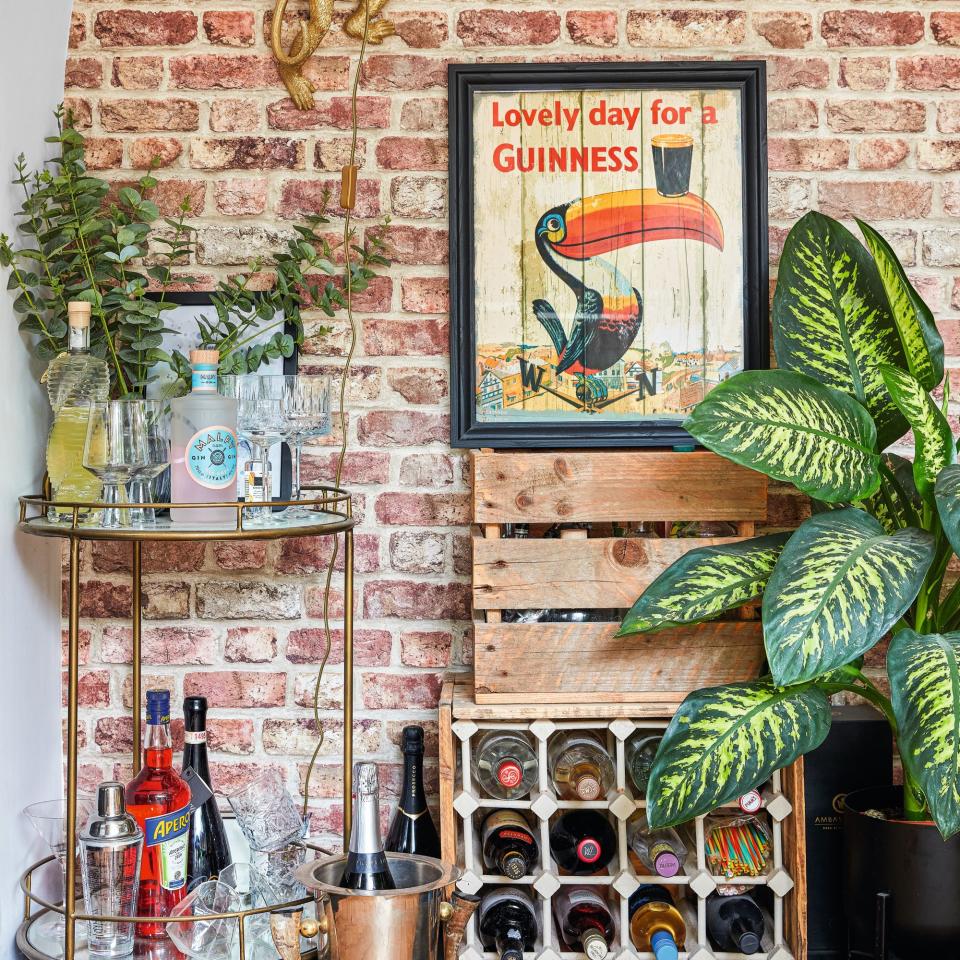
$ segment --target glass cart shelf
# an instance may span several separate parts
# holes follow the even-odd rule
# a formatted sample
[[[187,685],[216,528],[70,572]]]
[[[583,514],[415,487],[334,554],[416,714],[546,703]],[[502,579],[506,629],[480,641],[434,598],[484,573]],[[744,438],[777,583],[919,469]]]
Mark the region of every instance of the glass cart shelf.
[[[297,514],[286,519],[282,512],[273,513],[264,521],[251,512],[264,505],[234,502],[207,504],[152,504],[156,509],[218,507],[236,512],[229,524],[174,524],[161,517],[151,526],[107,528],[82,519],[106,505],[101,503],[58,502],[42,495],[20,497],[19,530],[30,535],[68,540],[69,550],[66,758],[67,762],[66,850],[76,850],[77,820],[79,636],[80,626],[80,548],[83,540],[129,541],[132,545],[132,669],[133,771],[141,767],[142,659],[141,636],[142,604],[142,550],[144,542],[259,540],[344,534],[343,607],[343,673],[343,796],[348,799],[352,794],[353,710],[353,628],[354,520],[350,493],[334,486],[303,486],[304,500],[274,502],[274,508],[299,507]],[[27,868],[20,881],[24,897],[24,918],[17,934],[17,948],[31,960],[87,960],[86,946],[78,937],[78,927],[86,918],[82,902],[67,897],[60,907],[33,893],[35,874],[55,858],[49,857]],[[244,920],[259,913],[297,910],[312,901],[309,897],[297,901],[219,915],[236,920],[239,926],[234,952],[237,960],[256,960],[244,937]],[[66,924],[65,938],[59,949],[36,941],[36,923],[51,912],[63,914]],[[169,940],[162,940],[167,949],[135,951],[134,957],[152,960],[185,960]],[[77,891],[76,857],[67,857],[65,891]],[[344,836],[349,836],[351,813],[350,803],[344,803]],[[145,506],[144,504],[110,504],[122,512]],[[51,506],[61,517],[54,521],[47,518]]]

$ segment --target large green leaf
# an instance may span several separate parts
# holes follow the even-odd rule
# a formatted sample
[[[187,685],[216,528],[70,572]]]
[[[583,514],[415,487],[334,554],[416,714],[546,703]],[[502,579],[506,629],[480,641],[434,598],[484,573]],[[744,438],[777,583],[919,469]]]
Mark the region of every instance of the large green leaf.
[[[772,312],[774,349],[779,367],[802,372],[855,397],[865,405],[875,421],[881,450],[906,432],[905,420],[889,397],[877,368],[881,363],[907,368],[903,348],[876,265],[863,245],[841,223],[813,211],[801,218],[789,232],[781,258]]]
[[[790,533],[760,537],[731,544],[708,546],[692,550],[678,559],[653,582],[647,588],[626,616],[617,636],[622,636],[704,621],[737,607],[760,595]]]
[[[867,223],[857,220],[878,270],[888,301],[892,317],[899,333],[908,370],[926,390],[931,390],[942,381],[944,370],[943,356],[944,346],[932,313],[911,284],[899,260],[887,241]]]
[[[786,689],[776,688],[768,679],[704,689],[688,695],[666,730],[654,763],[647,794],[647,818],[652,828],[682,823],[731,801],[766,781],[774,771],[791,763],[802,754],[819,746],[825,738],[832,718],[828,698],[814,686]]]
[[[804,522],[787,543],[768,582],[762,605],[765,647],[775,682],[786,685],[807,681],[847,663],[872,648],[912,604],[935,554],[932,535],[912,527],[887,535],[877,520],[860,510],[851,508],[820,514]]]
[[[904,766],[924,792],[930,812],[945,839],[960,831],[960,663],[960,633],[920,635],[908,628],[897,633],[891,643],[887,657],[892,703],[898,726],[898,742]]]
[[[784,370],[743,371],[711,390],[683,425],[703,445],[727,458],[777,479],[794,484],[800,490],[829,503],[867,497],[879,487],[875,426],[863,407],[847,395],[805,375]]]
[[[951,545],[956,553],[960,554],[960,464],[953,464],[946,467],[937,478],[935,486],[935,499],[942,527]]]
[[[948,421],[927,392],[914,377],[902,370],[889,366],[881,366],[881,374],[891,396],[908,421],[914,433],[916,452],[913,469],[916,485],[921,494],[929,492],[933,487],[940,472],[956,459],[953,437]]]

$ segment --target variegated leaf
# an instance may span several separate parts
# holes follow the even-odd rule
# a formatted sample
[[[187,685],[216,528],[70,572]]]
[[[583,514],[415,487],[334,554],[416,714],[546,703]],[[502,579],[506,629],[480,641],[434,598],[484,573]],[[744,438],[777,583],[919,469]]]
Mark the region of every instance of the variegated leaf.
[[[818,515],[804,522],[787,543],[768,582],[762,606],[765,646],[773,677],[778,684],[788,685],[810,680],[847,663],[872,648],[910,606],[917,594],[935,553],[932,535],[912,527],[887,535],[877,520],[860,510],[851,508]]]
[[[886,451],[881,456],[881,486],[871,497],[855,503],[877,518],[886,532],[891,533],[908,526],[917,525],[922,508],[922,500],[916,486],[913,474],[913,464],[904,458]]]
[[[650,826],[656,828],[683,823],[731,801],[768,779],[774,771],[791,763],[802,754],[819,746],[825,738],[831,722],[831,710],[826,696],[814,686],[782,690],[763,680],[703,689],[688,696],[667,728],[656,757],[647,793],[647,815]]]
[[[898,743],[903,765],[923,791],[931,814],[945,840],[960,831],[960,662],[960,633],[921,635],[908,629],[898,632],[891,642],[887,657],[887,666],[891,687],[891,699],[898,726]]]
[[[796,486],[800,490],[829,503],[869,497],[879,486],[875,426],[863,407],[852,398],[805,375],[783,370],[743,371],[711,390],[683,425],[700,443],[730,460]]]
[[[905,367],[904,352],[875,263],[859,240],[839,222],[814,211],[803,216],[789,232],[781,258],[772,312],[774,349],[779,367],[806,373],[827,385],[850,394],[865,405],[875,422],[881,450],[906,432],[905,419],[890,399],[877,368],[882,363]]]
[[[932,489],[941,470],[956,460],[956,454],[952,433],[947,419],[916,379],[904,371],[894,367],[881,366],[881,374],[892,398],[906,418],[913,430],[916,449],[913,471],[916,485],[922,495]]]
[[[908,370],[926,390],[931,390],[942,381],[944,370],[943,356],[944,346],[932,313],[911,284],[899,260],[887,241],[867,223],[857,220],[878,270],[889,304],[892,317],[900,335]]]
[[[935,485],[935,499],[942,527],[954,551],[960,555],[960,464],[952,464],[944,469],[937,478]]]
[[[727,610],[736,608],[760,595],[789,534],[776,534],[728,544],[709,546],[692,550],[678,559],[653,582],[646,589],[625,618],[617,636],[646,632],[708,620]]]

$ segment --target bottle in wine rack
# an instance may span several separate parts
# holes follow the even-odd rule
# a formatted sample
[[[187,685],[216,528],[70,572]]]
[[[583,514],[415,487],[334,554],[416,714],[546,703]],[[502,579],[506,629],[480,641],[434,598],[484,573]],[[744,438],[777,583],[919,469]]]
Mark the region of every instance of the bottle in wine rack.
[[[551,740],[548,757],[551,774],[557,792],[561,799],[584,800],[595,800],[606,795],[615,782],[615,770],[612,758],[598,735],[589,731],[563,731]]]
[[[625,746],[625,756],[627,770],[639,795],[645,796],[656,754],[662,738],[660,733],[654,733],[649,730],[639,730],[630,737]]]
[[[604,869],[615,856],[617,845],[616,833],[606,816],[594,809],[576,809],[563,812],[555,820],[550,831],[550,845],[553,856],[560,868],[573,875],[589,875]]]
[[[357,763],[354,770],[353,814],[348,853],[340,884],[342,888],[372,891],[394,889],[395,885],[381,839],[379,820],[379,787],[377,766],[372,763]]]
[[[531,874],[538,863],[539,855],[539,844],[525,817],[517,810],[494,810],[487,815],[480,827],[481,843],[485,868],[515,880]]]
[[[629,841],[630,846],[646,869],[664,878],[671,878],[681,872],[688,851],[677,831],[669,827],[657,830],[650,830],[645,816],[641,815],[632,825],[632,830]]]
[[[529,794],[537,782],[539,773],[536,747],[529,734],[522,731],[504,730],[490,730],[483,734],[475,745],[471,767],[473,776],[485,792],[493,798],[510,800],[521,799]]]
[[[527,893],[520,887],[500,887],[492,890],[484,896],[478,909],[478,928],[481,941],[485,949],[495,951],[500,960],[523,960],[523,952],[535,949],[539,931],[537,908]]]
[[[762,939],[765,928],[765,921],[763,913],[755,901],[748,895],[724,896],[715,892],[709,896],[706,902],[706,919],[708,936],[715,950],[722,952],[737,952],[749,955],[760,952]]]
[[[563,886],[553,898],[552,903],[556,926],[565,944],[571,949],[581,948],[589,960],[605,960],[615,933],[614,918],[606,901],[596,888],[585,886]]]
[[[642,952],[652,952],[657,960],[678,960],[679,950],[685,946],[686,925],[682,916],[675,906],[672,895],[666,887],[650,884],[639,887],[629,899],[628,906],[631,938],[636,948]]]
[[[440,859],[441,852],[440,839],[427,805],[423,780],[424,732],[422,726],[413,725],[403,728],[402,745],[404,756],[404,778],[400,800],[385,843],[386,851],[422,855]]]

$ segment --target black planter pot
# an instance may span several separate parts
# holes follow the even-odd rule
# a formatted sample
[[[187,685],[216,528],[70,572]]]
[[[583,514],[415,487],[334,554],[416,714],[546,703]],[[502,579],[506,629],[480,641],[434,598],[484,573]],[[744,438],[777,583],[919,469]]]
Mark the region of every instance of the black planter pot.
[[[935,824],[880,819],[863,814],[868,809],[902,809],[902,787],[857,790],[845,798],[844,827],[844,888],[851,960],[863,960],[883,957],[887,960],[922,960],[960,956],[960,835],[944,842]],[[886,955],[877,949],[877,893],[887,892]]]

